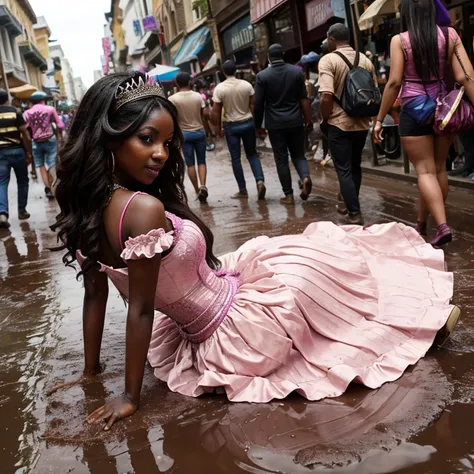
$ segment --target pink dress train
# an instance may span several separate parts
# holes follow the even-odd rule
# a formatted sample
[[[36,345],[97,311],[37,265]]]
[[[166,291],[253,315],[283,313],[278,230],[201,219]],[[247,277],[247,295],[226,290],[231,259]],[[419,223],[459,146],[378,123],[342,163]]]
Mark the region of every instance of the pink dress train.
[[[221,257],[223,271],[210,270],[205,261],[205,242],[198,228],[192,223],[167,213],[175,229],[172,234],[159,230],[127,241],[122,259],[146,258],[172,248],[162,260],[155,302],[156,314],[148,357],[156,377],[166,382],[172,391],[195,397],[207,392],[223,391],[232,402],[267,402],[297,392],[311,401],[341,395],[353,380],[373,389],[400,377],[407,367],[416,363],[430,348],[437,332],[445,323],[452,309],[453,274],[445,271],[443,252],[425,243],[415,230],[402,224],[392,223],[363,228],[358,226],[339,227],[330,222],[313,223],[301,234],[273,238],[261,237],[249,241],[237,250]],[[128,292],[128,272],[101,265],[103,269],[123,294]]]

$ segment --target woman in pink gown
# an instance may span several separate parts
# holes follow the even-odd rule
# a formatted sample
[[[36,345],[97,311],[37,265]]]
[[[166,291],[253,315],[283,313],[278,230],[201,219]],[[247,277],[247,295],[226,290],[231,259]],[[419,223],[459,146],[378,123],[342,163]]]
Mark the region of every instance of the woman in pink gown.
[[[212,391],[224,392],[230,401],[263,402],[283,398],[295,391],[312,401],[341,395],[352,381],[374,388],[398,378],[406,368],[422,358],[437,338],[440,343],[452,330],[460,312],[449,303],[453,293],[453,275],[445,271],[443,252],[425,243],[415,230],[397,222],[364,228],[357,226],[339,227],[329,222],[312,223],[302,234],[251,240],[234,252],[217,259],[212,252],[212,233],[188,208],[183,186],[184,167],[179,148],[181,137],[175,111],[159,86],[142,73],[106,75],[86,93],[77,113],[60,160],[56,194],[61,210],[54,227],[66,249],[65,264],[78,260],[85,280],[84,313],[85,378],[100,373],[100,346],[110,279],[128,302],[125,389],[123,395],[108,402],[89,416],[89,421],[107,420],[106,430],[117,420],[137,411],[146,358],[159,379],[165,381],[171,390],[193,397]]]

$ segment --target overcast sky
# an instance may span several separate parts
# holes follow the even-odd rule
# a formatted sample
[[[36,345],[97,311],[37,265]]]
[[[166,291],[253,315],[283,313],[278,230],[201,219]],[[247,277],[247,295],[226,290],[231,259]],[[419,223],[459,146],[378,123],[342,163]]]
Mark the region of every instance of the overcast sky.
[[[70,63],[75,77],[81,76],[87,88],[91,86],[93,82],[93,71],[101,68],[101,62],[102,46],[101,42],[104,32],[103,27],[105,23],[104,13],[110,10],[111,0],[29,0],[37,16],[44,16],[52,32],[51,39],[56,39],[58,43],[51,43],[61,45],[65,55]]]

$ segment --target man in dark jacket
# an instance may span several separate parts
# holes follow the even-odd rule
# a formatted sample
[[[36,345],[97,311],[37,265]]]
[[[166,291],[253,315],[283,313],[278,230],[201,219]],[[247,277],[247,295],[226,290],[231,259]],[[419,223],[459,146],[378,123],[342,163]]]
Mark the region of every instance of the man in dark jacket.
[[[254,113],[257,130],[261,128],[265,115],[265,127],[268,131],[270,140],[273,150],[278,173],[285,197],[281,199],[281,204],[294,204],[294,200],[291,176],[288,159],[288,152],[301,180],[301,199],[306,200],[311,192],[312,186],[308,163],[305,156],[305,127],[311,128],[311,114],[310,105],[306,91],[304,75],[299,69],[283,62],[283,50],[280,44],[275,44],[269,47],[269,61],[272,65],[257,75],[256,84]]]

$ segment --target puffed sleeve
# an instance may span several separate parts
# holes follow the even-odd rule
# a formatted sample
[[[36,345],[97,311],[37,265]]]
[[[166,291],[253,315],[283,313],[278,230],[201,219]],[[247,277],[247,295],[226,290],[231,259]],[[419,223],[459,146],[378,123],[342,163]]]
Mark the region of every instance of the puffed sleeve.
[[[152,258],[156,255],[168,250],[172,246],[174,238],[173,237],[174,232],[172,231],[167,233],[164,229],[153,229],[146,234],[140,235],[136,237],[130,238],[125,242],[125,247],[121,254],[121,258],[124,260],[134,260],[144,258]]]

